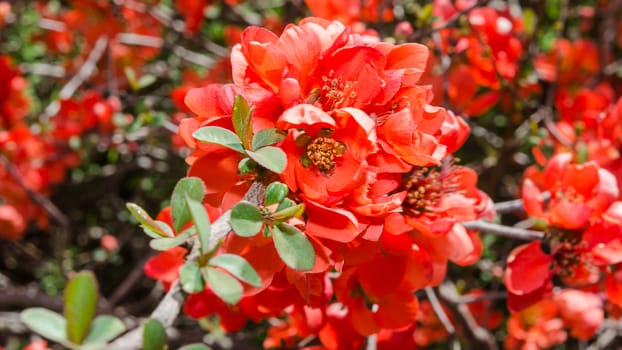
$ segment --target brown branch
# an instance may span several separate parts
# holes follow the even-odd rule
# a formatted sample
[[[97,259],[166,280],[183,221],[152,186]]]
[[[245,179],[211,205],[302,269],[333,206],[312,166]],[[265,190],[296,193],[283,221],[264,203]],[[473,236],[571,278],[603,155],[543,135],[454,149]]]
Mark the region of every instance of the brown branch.
[[[439,296],[454,313],[460,322],[464,327],[468,337],[473,340],[481,346],[491,350],[497,350],[498,348],[494,336],[487,330],[479,325],[470,311],[467,305],[459,302],[459,295],[457,294],[455,285],[450,280],[438,286]]]
[[[170,289],[149,317],[155,319],[161,322],[165,328],[170,327],[179,314],[183,304],[183,296],[178,282],[175,282]],[[220,216],[211,226],[211,231],[208,248],[210,250],[216,247],[225,236],[230,233],[231,229],[230,221],[230,210]],[[110,344],[110,348],[119,349],[140,349],[142,344],[143,325],[140,326],[128,332]],[[264,194],[265,188],[262,184],[254,183],[244,196],[243,200],[255,205],[260,204]],[[192,251],[186,259],[193,260],[197,258],[199,253],[198,248],[197,239],[195,238]]]

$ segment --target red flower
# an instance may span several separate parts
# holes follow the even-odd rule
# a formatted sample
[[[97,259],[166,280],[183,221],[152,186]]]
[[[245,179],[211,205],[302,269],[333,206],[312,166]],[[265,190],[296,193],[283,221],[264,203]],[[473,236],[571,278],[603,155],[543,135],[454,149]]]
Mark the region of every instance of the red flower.
[[[302,104],[291,108],[284,112],[277,122],[277,127],[287,130],[291,130],[282,146],[288,157],[287,167],[282,176],[284,181],[294,191],[300,191],[308,199],[323,204],[333,204],[343,199],[348,192],[362,185],[366,178],[366,164],[365,159],[369,153],[373,151],[375,142],[374,122],[371,118],[360,110],[349,108],[333,111],[333,117],[316,107],[306,104]]]
[[[146,263],[144,267],[144,271],[147,276],[162,282],[165,289],[168,290],[174,281],[175,282],[179,277],[179,269],[185,262],[184,258],[188,250],[182,247],[175,247],[160,253],[154,257],[150,258]]]

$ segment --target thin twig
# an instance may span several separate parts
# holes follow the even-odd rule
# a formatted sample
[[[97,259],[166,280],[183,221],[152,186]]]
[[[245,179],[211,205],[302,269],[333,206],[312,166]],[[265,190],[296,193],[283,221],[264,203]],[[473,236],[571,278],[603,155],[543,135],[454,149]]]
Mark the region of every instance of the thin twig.
[[[489,0],[480,0],[472,5],[458,12],[441,24],[437,26],[423,30],[420,30],[410,35],[407,40],[411,42],[420,40],[420,39],[439,31],[450,27],[456,24],[456,23],[463,15],[467,14],[474,9],[478,7],[483,6],[489,2]]]
[[[451,281],[447,281],[439,286],[438,289],[440,298],[444,301],[448,307],[455,311],[456,315],[467,332],[469,338],[471,338],[481,345],[486,347],[491,350],[495,350],[498,348],[493,335],[487,330],[479,325],[466,304],[459,303],[459,296],[456,291],[456,287]]]
[[[460,344],[457,338],[456,330],[455,328],[449,319],[448,315],[445,312],[433,288],[431,287],[426,287],[424,290],[429,301],[435,313],[443,326],[452,339],[452,348],[457,350],[461,349]]]
[[[0,161],[10,176],[25,192],[31,201],[39,205],[63,228],[65,232],[68,232],[70,226],[68,218],[64,215],[58,207],[47,198],[41,194],[29,188],[23,180],[23,178],[19,171],[4,155],[0,153]]]
[[[108,37],[104,35],[98,38],[93,48],[89,54],[86,60],[79,70],[61,89],[58,96],[58,99],[49,104],[45,109],[42,115],[43,119],[46,119],[57,113],[60,108],[59,100],[67,99],[73,96],[76,90],[94,73],[97,63],[103,55],[108,44]]]
[[[481,220],[477,220],[475,221],[463,222],[462,225],[466,228],[470,230],[480,231],[495,234],[497,235],[515,239],[528,241],[539,240],[544,237],[544,233],[540,231],[530,230],[519,228],[506,226],[492,223]]]

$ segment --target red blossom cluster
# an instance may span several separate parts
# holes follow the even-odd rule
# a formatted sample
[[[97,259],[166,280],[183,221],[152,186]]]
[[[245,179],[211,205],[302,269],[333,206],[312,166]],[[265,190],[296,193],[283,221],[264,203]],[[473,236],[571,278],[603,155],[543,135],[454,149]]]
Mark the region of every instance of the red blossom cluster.
[[[100,71],[98,77],[100,81],[105,82],[115,78],[120,83],[125,81],[125,69],[130,68],[136,72],[140,72],[147,61],[153,58],[159,53],[162,42],[161,36],[163,25],[149,10],[149,5],[141,2],[129,1],[122,5],[118,5],[113,2],[105,0],[86,0],[71,2],[71,8],[59,8],[52,6],[47,2],[37,2],[36,5],[43,18],[48,21],[44,31],[34,38],[43,42],[49,52],[68,57],[79,47],[78,55],[67,61],[68,71],[75,71],[84,64],[89,54],[101,39],[107,40],[108,63],[107,68]]]
[[[553,105],[559,113],[561,120],[549,124],[547,134],[539,140],[533,151],[537,164],[528,168],[525,172],[521,190],[526,212],[546,234],[542,242],[534,242],[516,247],[508,257],[504,283],[509,291],[508,306],[517,313],[510,320],[511,344],[530,344],[534,348],[544,348],[564,341],[567,335],[562,326],[569,327],[572,336],[581,339],[590,339],[602,322],[605,309],[616,309],[622,305],[622,280],[620,272],[622,252],[622,207],[620,185],[622,170],[619,147],[622,143],[622,99],[615,101],[617,86],[608,79],[593,86],[600,71],[599,56],[595,42],[583,39],[572,42],[561,38],[553,44],[554,51],[538,56],[535,62],[536,71],[543,80],[557,84]],[[555,285],[565,288],[560,291]]]
[[[86,92],[81,99],[62,100],[57,113],[47,123],[31,124],[26,118],[30,108],[30,103],[26,93],[27,83],[17,68],[13,66],[10,59],[5,56],[0,56],[0,90],[7,92],[0,96],[0,154],[4,160],[0,166],[0,238],[17,239],[25,232],[28,221],[34,221],[42,228],[47,227],[48,217],[43,208],[32,200],[32,193],[45,196],[50,194],[51,186],[62,181],[68,168],[76,166],[79,162],[79,154],[69,146],[71,139],[91,130],[104,134],[112,130],[112,115],[119,110],[119,102],[114,99],[105,99],[95,92]]]
[[[235,95],[241,95],[252,107],[252,127],[254,132],[276,127],[285,136],[277,145],[286,155],[287,165],[278,178],[289,187],[291,200],[305,205],[304,218],[289,221],[302,230],[313,246],[317,258],[311,271],[299,271],[284,264],[269,237],[259,234],[253,237],[227,236],[219,251],[241,255],[255,268],[262,280],[261,288],[246,286],[244,296],[235,307],[222,301],[209,289],[189,296],[183,309],[195,319],[217,313],[226,331],[241,329],[247,319],[257,321],[270,317],[286,316],[271,328],[264,344],[293,344],[309,334],[317,334],[326,349],[349,348],[371,334],[379,333],[380,343],[410,345],[419,307],[414,291],[439,284],[445,276],[448,261],[465,266],[478,260],[482,246],[476,233],[465,229],[461,222],[494,216],[491,199],[476,188],[477,176],[473,170],[453,164],[452,154],[466,139],[470,130],[462,119],[443,108],[430,104],[433,97],[431,87],[417,83],[426,70],[429,49],[419,44],[394,45],[352,33],[349,26],[317,18],[305,18],[297,25],[288,25],[280,36],[260,27],[251,27],[242,32],[242,41],[232,50],[233,84],[213,84],[189,90],[185,98],[186,106],[198,116],[182,120],[178,133],[193,151],[187,158],[190,168],[187,175],[201,178],[206,188],[205,206],[212,212],[225,211],[240,200],[252,181],[273,181],[276,177],[261,171],[241,174],[237,165],[242,158],[238,152],[217,144],[198,142],[192,135],[199,127],[216,126],[234,131],[231,118]],[[175,248],[151,260],[146,267],[148,274],[169,284],[177,277],[176,270],[184,261],[185,249]]]

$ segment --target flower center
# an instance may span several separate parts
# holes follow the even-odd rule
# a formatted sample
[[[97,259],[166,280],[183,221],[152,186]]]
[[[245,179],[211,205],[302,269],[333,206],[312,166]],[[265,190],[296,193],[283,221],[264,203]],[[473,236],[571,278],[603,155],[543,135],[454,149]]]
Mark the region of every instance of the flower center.
[[[405,182],[404,186],[407,193],[406,197],[402,205],[405,213],[415,216],[428,212],[432,212],[437,204],[440,198],[446,193],[458,190],[458,186],[453,178],[451,171],[451,166],[439,169],[427,167],[418,169],[413,172]]]
[[[342,143],[337,141],[330,137],[321,136],[314,139],[306,146],[305,157],[307,161],[323,172],[329,172],[333,170],[336,164],[336,159],[342,157],[345,150],[345,145]],[[303,165],[305,162],[303,158]]]
[[[328,76],[322,76],[321,99],[322,106],[325,111],[329,111],[338,108],[353,105],[356,98],[356,92],[354,89],[358,83],[350,81],[343,82],[341,78],[334,78],[334,71],[330,71]]]

